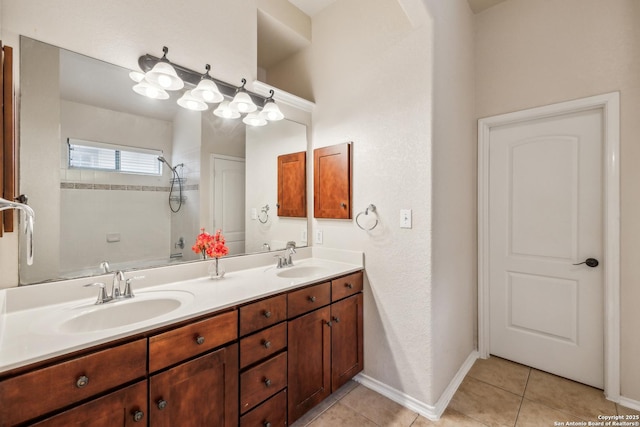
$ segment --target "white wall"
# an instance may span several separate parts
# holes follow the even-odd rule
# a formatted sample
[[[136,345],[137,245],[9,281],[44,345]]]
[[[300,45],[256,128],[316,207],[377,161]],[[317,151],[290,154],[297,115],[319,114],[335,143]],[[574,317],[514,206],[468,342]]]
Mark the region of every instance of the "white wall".
[[[564,0],[560,1],[510,0],[487,10],[476,17],[476,31],[477,85],[476,112],[479,118],[562,101],[615,91],[621,91],[621,334],[621,395],[640,402],[640,340],[637,332],[640,328],[640,315],[638,311],[640,266],[637,261],[640,257],[640,201],[637,190],[640,179],[640,146],[637,142],[640,134],[640,122],[637,118],[640,105],[640,3],[636,0]]]
[[[474,49],[473,14],[465,0],[449,1],[425,0],[432,15],[434,28],[433,85],[433,152],[432,189],[433,193],[432,244],[433,264],[431,317],[433,338],[431,350],[434,368],[431,401],[437,400],[465,360],[475,348],[477,309],[477,266],[476,151],[476,125],[474,107]]]

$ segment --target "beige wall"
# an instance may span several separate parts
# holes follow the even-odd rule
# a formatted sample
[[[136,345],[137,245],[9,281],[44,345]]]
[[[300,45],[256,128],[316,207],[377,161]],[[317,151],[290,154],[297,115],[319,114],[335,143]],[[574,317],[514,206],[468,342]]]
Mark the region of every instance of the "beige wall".
[[[640,197],[637,191],[640,173],[637,165],[640,161],[640,146],[637,142],[640,131],[640,122],[637,118],[640,105],[640,2],[635,0],[509,0],[476,16],[476,113],[479,118],[562,101],[615,91],[621,91],[621,300],[621,395],[629,399],[640,400],[640,340],[637,332],[640,328],[640,315],[638,309],[640,298],[639,275],[640,239]]]

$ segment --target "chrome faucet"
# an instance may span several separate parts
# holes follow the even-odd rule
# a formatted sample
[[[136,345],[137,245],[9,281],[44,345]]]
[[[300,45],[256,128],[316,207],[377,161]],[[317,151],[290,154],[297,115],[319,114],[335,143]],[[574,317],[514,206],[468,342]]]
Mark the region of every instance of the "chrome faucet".
[[[114,274],[112,284],[111,298],[113,299],[117,299],[121,297],[122,296],[121,285],[122,282],[125,281],[124,273],[120,270],[114,272]]]
[[[133,292],[131,283],[132,281],[144,278],[144,276],[137,276],[125,280],[124,271],[115,271],[113,277],[111,294],[107,292],[105,284],[101,282],[91,283],[84,285],[84,287],[94,286],[99,287],[99,293],[95,304],[101,304],[124,298],[132,298],[135,296]],[[100,265],[108,271],[108,264],[106,261]],[[121,286],[122,282],[125,282],[124,292],[121,290]],[[106,267],[102,265],[106,263]]]
[[[274,255],[278,260],[276,267],[279,269],[293,266],[292,255],[297,253],[295,249],[296,245],[294,241],[288,241],[286,247],[284,255]]]

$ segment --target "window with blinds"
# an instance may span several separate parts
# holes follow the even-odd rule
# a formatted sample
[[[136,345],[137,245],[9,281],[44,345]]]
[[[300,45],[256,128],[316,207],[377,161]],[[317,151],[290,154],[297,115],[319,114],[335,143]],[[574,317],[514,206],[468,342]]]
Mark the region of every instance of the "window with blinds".
[[[127,173],[154,175],[161,175],[162,171],[162,164],[157,158],[162,155],[162,151],[116,145],[90,141],[68,138],[67,142],[68,146],[68,162],[69,168],[84,169],[89,169]]]

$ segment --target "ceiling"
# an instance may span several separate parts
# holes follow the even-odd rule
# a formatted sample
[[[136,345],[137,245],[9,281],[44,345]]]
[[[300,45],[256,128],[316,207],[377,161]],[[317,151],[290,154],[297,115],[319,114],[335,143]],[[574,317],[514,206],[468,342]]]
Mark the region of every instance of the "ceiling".
[[[299,9],[309,16],[312,17],[319,12],[333,3],[338,0],[288,0]],[[506,0],[467,0],[473,12],[476,14]]]

